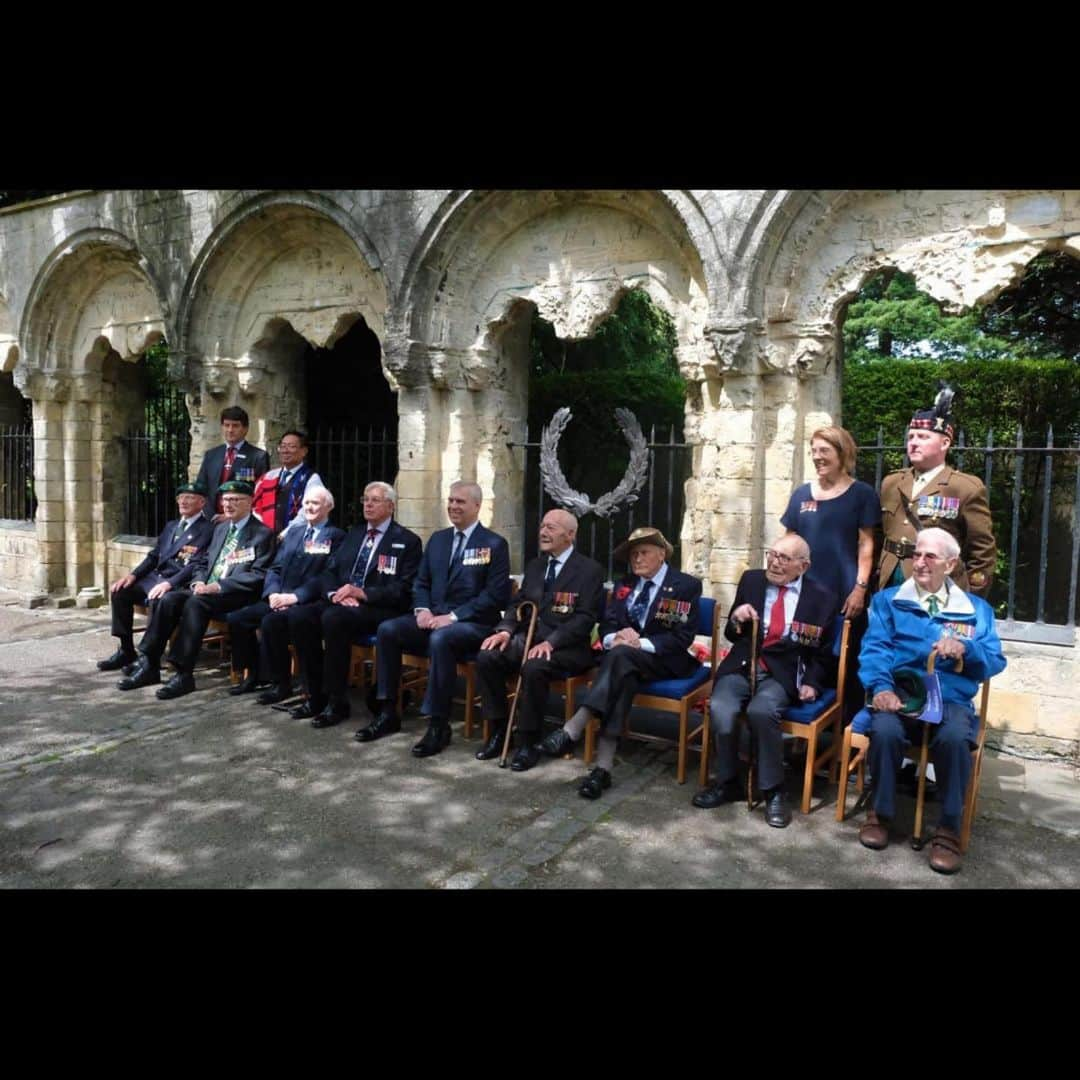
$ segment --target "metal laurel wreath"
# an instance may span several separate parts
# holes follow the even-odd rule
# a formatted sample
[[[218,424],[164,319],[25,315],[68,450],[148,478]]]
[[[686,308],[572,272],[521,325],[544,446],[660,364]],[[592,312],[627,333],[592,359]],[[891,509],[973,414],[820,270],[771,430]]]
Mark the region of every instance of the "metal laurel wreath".
[[[543,428],[540,446],[540,471],[545,489],[554,501],[580,516],[590,512],[606,519],[611,517],[624,506],[635,502],[647,478],[649,462],[647,441],[635,416],[629,409],[615,408],[616,420],[630,448],[629,464],[623,478],[614,490],[601,496],[594,505],[589,496],[570,487],[560,466],[557,453],[559,438],[573,416],[568,407],[562,407],[555,412],[550,423]]]

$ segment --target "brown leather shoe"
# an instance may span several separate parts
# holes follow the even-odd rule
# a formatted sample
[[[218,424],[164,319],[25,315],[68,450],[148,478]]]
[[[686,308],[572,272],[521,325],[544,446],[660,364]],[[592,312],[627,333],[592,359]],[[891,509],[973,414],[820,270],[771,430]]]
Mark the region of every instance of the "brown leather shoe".
[[[937,872],[945,874],[953,874],[960,870],[962,863],[962,856],[960,846],[960,837],[954,832],[943,827],[938,827],[931,840],[929,864],[931,868]]]
[[[859,840],[865,847],[875,850],[885,849],[889,843],[889,834],[888,827],[880,821],[874,810],[868,810],[867,819],[859,831]]]

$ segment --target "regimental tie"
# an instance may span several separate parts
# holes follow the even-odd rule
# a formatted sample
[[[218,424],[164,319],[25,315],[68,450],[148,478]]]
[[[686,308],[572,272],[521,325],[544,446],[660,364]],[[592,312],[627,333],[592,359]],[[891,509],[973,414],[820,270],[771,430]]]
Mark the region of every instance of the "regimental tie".
[[[313,527],[309,525],[306,530],[304,535],[303,542],[305,546],[312,541],[314,537],[314,531]]]
[[[640,592],[630,609],[629,616],[640,631],[644,628],[645,618],[648,609],[650,592],[653,584],[652,580],[645,580]]]
[[[373,528],[369,528],[366,539],[358,554],[351,572],[350,580],[353,585],[362,587],[366,576],[367,569],[379,530]]]
[[[232,524],[223,546],[216,560],[213,568],[207,580],[207,584],[215,584],[221,577],[228,558],[237,547],[238,530],[236,525]]]
[[[464,544],[465,535],[462,531],[456,532],[455,545],[450,562],[450,567],[452,568],[461,561],[462,552]]]
[[[556,578],[556,572],[558,564],[558,559],[554,557],[549,557],[549,561],[544,582],[543,594],[546,599],[553,591]]]
[[[232,446],[227,446],[221,475],[218,484],[226,482],[230,478],[234,465],[236,454],[236,448]]]
[[[926,600],[927,609],[931,618],[935,617],[940,612],[940,603],[937,596],[934,594],[930,594]]]
[[[786,622],[784,598],[788,587],[781,584],[778,588],[778,594],[771,610],[769,623],[765,637],[762,644],[762,652],[768,647],[778,643],[783,638]],[[768,671],[768,666],[763,656],[759,660],[760,666]]]

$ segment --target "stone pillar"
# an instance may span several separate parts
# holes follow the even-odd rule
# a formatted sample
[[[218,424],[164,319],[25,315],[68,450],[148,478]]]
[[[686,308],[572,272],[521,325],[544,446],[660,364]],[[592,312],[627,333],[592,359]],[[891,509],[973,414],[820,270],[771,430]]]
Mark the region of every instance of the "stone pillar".
[[[34,487],[37,504],[35,522],[38,544],[38,563],[33,576],[34,591],[46,593],[61,590],[66,584],[66,545],[64,481],[65,474],[63,437],[66,402],[70,388],[68,376],[35,372],[21,380],[20,390],[33,401],[34,463]]]
[[[64,403],[62,443],[63,449],[63,491],[65,538],[65,587],[71,594],[95,584],[95,510],[101,508],[101,458],[99,400],[101,384],[100,375],[86,373],[71,377],[71,392]],[[102,536],[101,567],[104,572],[104,540]],[[94,439],[96,416],[98,437]],[[97,518],[99,525],[102,519],[99,511]]]

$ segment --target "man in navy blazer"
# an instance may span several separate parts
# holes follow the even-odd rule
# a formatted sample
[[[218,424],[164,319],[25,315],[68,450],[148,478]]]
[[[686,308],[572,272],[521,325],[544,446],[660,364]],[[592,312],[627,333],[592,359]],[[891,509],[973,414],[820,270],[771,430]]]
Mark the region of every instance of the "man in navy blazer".
[[[421,538],[392,519],[396,504],[395,488],[380,480],[366,484],[363,499],[364,525],[351,528],[318,577],[307,580],[297,591],[297,605],[288,610],[287,634],[295,647],[308,698],[289,713],[296,719],[310,719],[315,728],[330,727],[349,717],[348,680],[352,645],[376,631],[381,622],[409,610],[412,602],[412,587],[421,559]],[[274,632],[283,634],[279,623]]]
[[[413,613],[381,623],[378,630],[376,658],[379,712],[372,724],[356,734],[359,741],[368,741],[401,729],[396,707],[403,652],[427,654],[430,661],[427,690],[420,710],[430,719],[427,731],[411,752],[421,758],[441,752],[451,742],[450,717],[457,662],[475,653],[501,616],[510,599],[509,552],[506,540],[483,526],[478,519],[483,495],[479,484],[459,480],[450,486],[447,513],[453,527],[435,532],[425,548],[413,592]]]
[[[271,681],[273,686],[257,698],[258,704],[271,705],[291,695],[290,659],[288,649],[287,612],[299,602],[298,590],[306,583],[319,577],[345,533],[329,523],[328,518],[334,504],[333,494],[320,485],[305,489],[302,505],[303,525],[288,530],[265,580],[260,601],[228,614],[233,670],[242,673],[247,669],[248,675],[228,692],[234,697],[254,691],[260,682]],[[256,646],[256,629],[261,627],[260,646]]]
[[[113,671],[135,663],[138,658],[133,641],[133,617],[135,605],[152,604],[170,588],[183,586],[194,573],[193,558],[208,545],[214,528],[203,515],[206,491],[196,482],[180,485],[177,490],[178,519],[167,522],[154,547],[132,571],[112,583],[111,590],[112,636],[119,638],[119,648],[108,658],[97,663],[98,670]]]
[[[270,467],[270,458],[265,450],[245,441],[249,426],[249,417],[245,410],[237,406],[224,408],[220,414],[223,444],[209,450],[203,457],[197,479],[208,493],[204,513],[216,526],[226,520],[220,497],[220,485],[229,480],[238,480],[249,483],[253,489],[257,481]]]
[[[759,786],[765,797],[766,822],[781,829],[792,821],[784,793],[782,711],[798,702],[815,701],[824,689],[835,685],[835,664],[831,648],[838,608],[836,593],[804,578],[810,563],[810,550],[805,540],[793,533],[781,537],[766,554],[766,570],[748,569],[740,579],[725,635],[735,644],[718,666],[710,706],[710,724],[715,746],[714,782],[691,799],[695,807],[710,809],[744,797],[736,778],[738,764],[737,717],[744,709],[756,743]],[[751,630],[753,618],[758,617],[758,669],[751,689]]]
[[[207,626],[211,619],[248,605],[259,596],[274,554],[274,534],[251,514],[253,485],[234,480],[222,485],[227,520],[216,528],[208,548],[195,557],[191,587],[168,591],[154,607],[147,630],[138,646],[139,660],[132,674],[118,683],[119,690],[130,690],[160,682],[160,662],[174,630],[180,627],[167,658],[178,671],[157,693],[158,699],[167,700],[192,692],[195,688],[192,674]]]
[[[688,651],[697,631],[702,582],[667,564],[674,550],[658,528],[646,527],[637,529],[615,549],[614,558],[627,561],[632,571],[617,584],[599,629],[604,650],[598,674],[574,716],[540,743],[540,750],[552,756],[563,756],[582,735],[593,717],[600,718],[601,732],[598,742],[597,763],[579,787],[579,795],[596,800],[610,784],[618,736],[631,709],[633,698],[643,684],[657,680],[689,677],[700,664]]]

